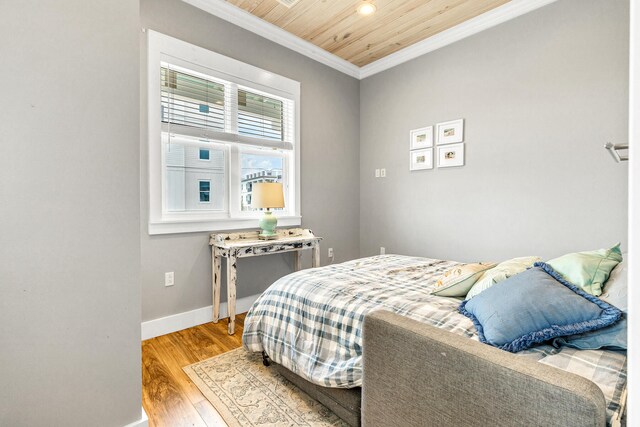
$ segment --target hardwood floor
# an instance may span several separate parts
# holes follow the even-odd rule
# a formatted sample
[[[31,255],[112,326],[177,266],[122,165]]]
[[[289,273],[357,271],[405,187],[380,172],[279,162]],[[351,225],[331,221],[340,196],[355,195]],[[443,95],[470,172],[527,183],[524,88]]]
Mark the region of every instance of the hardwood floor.
[[[241,346],[242,333],[245,314],[236,316],[236,331],[234,336],[227,335],[227,319],[222,319],[217,324],[209,323],[144,341],[142,345],[142,398],[143,406],[149,418],[149,427],[163,426],[170,427],[195,426],[202,427],[227,426],[215,409],[181,369],[185,366],[221,354]]]

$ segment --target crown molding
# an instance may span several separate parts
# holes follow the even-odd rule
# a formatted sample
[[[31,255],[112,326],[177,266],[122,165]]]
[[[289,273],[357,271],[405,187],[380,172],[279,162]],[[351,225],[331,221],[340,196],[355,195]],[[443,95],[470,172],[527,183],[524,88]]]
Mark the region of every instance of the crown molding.
[[[222,19],[254,33],[337,70],[355,78],[360,78],[360,68],[353,64],[329,52],[250,13],[223,0],[182,0],[185,2]]]
[[[558,0],[513,0],[507,3],[449,29],[441,32],[360,68],[360,80],[368,77],[453,43],[492,27],[552,3]]]
[[[558,0],[513,0],[503,5],[403,49],[362,67],[357,66],[250,13],[223,0],[181,0],[187,3],[220,18],[317,61],[357,79],[363,79],[403,63],[497,25],[557,1]]]

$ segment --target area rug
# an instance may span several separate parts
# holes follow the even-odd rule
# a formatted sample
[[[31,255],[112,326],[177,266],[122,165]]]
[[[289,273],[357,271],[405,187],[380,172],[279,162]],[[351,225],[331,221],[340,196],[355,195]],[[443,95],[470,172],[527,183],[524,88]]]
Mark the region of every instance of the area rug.
[[[259,426],[348,426],[343,421],[327,408],[315,400],[277,373],[275,369],[262,365],[262,356],[258,353],[248,353],[243,347],[223,354],[182,368],[230,427]]]

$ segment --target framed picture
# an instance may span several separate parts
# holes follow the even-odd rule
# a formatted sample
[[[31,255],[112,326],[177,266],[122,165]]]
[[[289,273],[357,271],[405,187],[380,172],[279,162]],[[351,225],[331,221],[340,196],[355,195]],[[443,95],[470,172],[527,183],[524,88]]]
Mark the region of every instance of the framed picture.
[[[438,168],[464,166],[464,143],[461,143],[438,147],[437,162]]]
[[[416,129],[410,131],[410,150],[429,148],[433,146],[433,126],[429,126],[424,128]]]
[[[428,148],[430,149],[425,149],[410,151],[410,170],[412,171],[429,169],[433,169],[433,148]]]
[[[462,119],[455,120],[446,122],[438,123],[436,131],[437,133],[437,145],[445,144],[458,143],[464,141],[464,120]]]

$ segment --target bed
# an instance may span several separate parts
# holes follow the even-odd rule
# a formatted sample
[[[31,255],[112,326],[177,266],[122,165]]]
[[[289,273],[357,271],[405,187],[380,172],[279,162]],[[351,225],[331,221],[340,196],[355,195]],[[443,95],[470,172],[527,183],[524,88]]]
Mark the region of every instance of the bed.
[[[478,337],[471,321],[457,311],[460,299],[434,296],[430,294],[438,277],[457,262],[396,255],[381,255],[293,273],[276,281],[256,302],[248,313],[244,323],[243,344],[250,351],[266,353],[273,361],[312,384],[333,388],[356,388],[363,385],[363,323],[366,315],[379,310],[384,310],[478,342]],[[556,348],[547,344],[517,353],[517,356],[579,375],[595,383],[602,392],[606,402],[606,417],[609,424],[618,417],[626,381],[626,352],[603,350],[577,350],[565,347]]]

